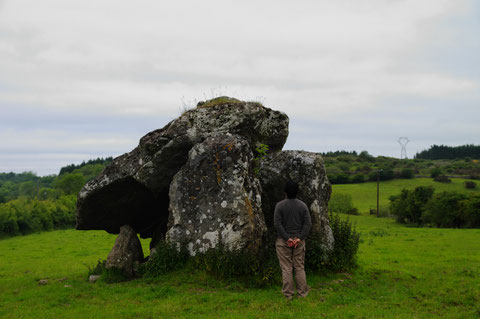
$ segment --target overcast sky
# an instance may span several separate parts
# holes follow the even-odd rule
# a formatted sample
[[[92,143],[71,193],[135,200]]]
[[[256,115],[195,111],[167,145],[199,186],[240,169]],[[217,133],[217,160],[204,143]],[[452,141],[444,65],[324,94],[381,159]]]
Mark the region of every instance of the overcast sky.
[[[468,143],[480,144],[480,0],[443,0],[259,1],[212,1],[28,0],[0,0],[0,172],[33,171],[40,175],[57,174],[61,166],[97,157],[118,156],[133,149],[143,135],[166,124],[179,115],[184,105],[194,106],[195,102],[220,95],[260,101],[269,107],[287,113],[290,118],[290,134],[285,149],[301,149],[318,152],[341,150],[366,150],[374,155],[400,157],[399,137],[406,136],[411,140],[406,149],[409,157],[433,144],[460,145]]]

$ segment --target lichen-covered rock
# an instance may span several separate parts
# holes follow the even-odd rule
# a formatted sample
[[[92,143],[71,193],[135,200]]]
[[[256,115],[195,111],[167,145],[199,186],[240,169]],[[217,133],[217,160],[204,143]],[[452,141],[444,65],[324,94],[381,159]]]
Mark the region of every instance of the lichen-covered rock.
[[[329,225],[328,216],[328,203],[331,192],[331,186],[327,177],[322,157],[318,154],[304,151],[283,151],[268,155],[262,159],[259,171],[259,177],[262,189],[262,206],[267,226],[269,230],[270,234],[274,234],[273,219],[275,204],[284,198],[284,186],[288,180],[293,180],[299,184],[299,191],[298,198],[306,203],[310,211],[312,223],[310,235],[319,238],[324,247],[325,251],[333,249],[334,240],[332,231]]]
[[[138,146],[130,152],[118,157],[98,176],[86,184],[79,194],[77,204],[76,228],[84,230],[93,229],[103,229],[110,233],[118,233],[122,225],[128,224],[143,238],[153,237],[161,238],[165,235],[169,211],[169,189],[173,178],[186,162],[191,148],[214,134],[234,134],[242,136],[253,151],[259,144],[268,144],[272,151],[281,150],[288,135],[288,117],[283,113],[264,107],[258,103],[244,102],[223,97],[209,101],[195,109],[186,112],[161,129],[153,131],[142,137]]]
[[[167,241],[186,246],[191,255],[208,250],[222,244],[228,249],[248,249],[255,252],[259,250],[266,227],[261,209],[261,197],[259,181],[253,175],[253,168],[251,164],[253,155],[248,140],[242,136],[229,134],[214,134],[201,143],[196,144],[190,151],[187,162],[174,177],[170,187],[170,215],[167,234]]]
[[[120,232],[111,251],[108,256],[106,262],[106,269],[115,268],[120,270],[127,276],[132,277],[134,274],[135,263],[139,263],[143,262],[144,257],[141,244],[134,229],[128,225],[120,226]]]

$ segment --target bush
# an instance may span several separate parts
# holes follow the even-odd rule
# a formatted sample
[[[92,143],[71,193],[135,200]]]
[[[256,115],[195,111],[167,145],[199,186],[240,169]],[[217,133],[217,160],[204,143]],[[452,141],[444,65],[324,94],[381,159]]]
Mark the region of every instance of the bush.
[[[186,264],[188,260],[189,256],[188,252],[184,246],[179,250],[173,245],[168,243],[164,241],[160,241],[160,243],[156,247],[156,252],[151,256],[149,260],[140,267],[140,273],[146,277],[156,277],[177,269],[183,268]]]
[[[306,271],[311,271],[315,273],[319,273],[326,270],[328,266],[329,253],[321,243],[320,239],[312,236],[308,237],[306,244],[305,267]]]
[[[422,215],[425,209],[426,204],[434,194],[434,190],[432,186],[427,187],[421,186],[411,190],[403,189],[399,195],[392,196],[389,198],[390,202],[390,208],[389,206],[390,213],[396,217],[397,222],[404,223],[415,223],[420,224],[422,221]]]
[[[402,178],[406,179],[410,179],[414,178],[414,171],[412,169],[408,168],[405,168],[401,170],[399,177]]]
[[[75,216],[76,196],[72,195],[62,196],[56,201],[20,198],[6,203],[0,204],[0,233],[12,236],[17,235],[23,235],[35,232],[69,227],[73,227],[75,222]]]
[[[346,271],[356,267],[356,255],[358,251],[359,241],[359,234],[349,220],[341,220],[338,214],[334,214],[330,213],[330,224],[335,241],[334,248],[331,252],[326,251],[318,238],[309,238],[307,242],[307,246],[305,262],[305,267],[307,271],[311,271],[315,273],[325,273],[325,271]]]
[[[439,167],[434,167],[431,171],[431,175],[430,173],[431,178],[436,178],[438,176],[442,175],[443,172],[442,171]]]
[[[380,180],[383,181],[394,179],[394,171],[391,169],[384,169],[384,170],[380,172]]]
[[[332,185],[333,184],[346,184],[350,182],[349,175],[348,175],[345,173],[339,173],[337,174],[330,174],[329,173],[328,178]]]
[[[443,175],[439,175],[434,178],[434,181],[444,183],[451,183],[451,181],[447,176]]]
[[[364,174],[358,173],[354,175],[353,175],[351,180],[353,184],[354,183],[361,183],[365,182],[366,177],[365,176]]]
[[[325,264],[325,269],[336,271],[343,271],[348,270],[356,266],[356,260],[360,239],[360,235],[349,220],[341,220],[338,214],[330,214],[330,226],[332,230],[335,242],[333,251],[328,255],[328,260]]]
[[[394,179],[395,175],[393,170],[389,169],[383,169],[382,171],[378,172],[380,181],[384,181]],[[377,181],[377,173],[376,171],[372,171],[368,176],[369,181]]]
[[[356,215],[358,214],[358,210],[353,206],[352,196],[350,194],[334,193],[333,193],[328,204],[329,210],[330,212],[346,214],[352,214]]]
[[[465,226],[467,227],[476,228],[480,227],[480,195],[476,194],[471,196],[468,200],[465,200],[461,203],[464,217],[465,221]]]
[[[424,223],[432,224],[438,227],[462,227],[466,222],[461,209],[465,199],[467,199],[466,195],[455,192],[444,192],[435,195],[427,204],[422,218]]]
[[[362,151],[358,156],[361,160],[370,162],[374,162],[375,160],[375,158],[366,151]]]
[[[476,183],[472,181],[465,181],[464,184],[465,184],[465,188],[470,189],[475,189],[476,187]]]
[[[455,192],[443,192],[435,195],[432,187],[418,187],[414,190],[402,190],[401,194],[390,197],[390,210],[393,215],[396,216],[397,222],[404,223],[428,224],[437,227],[453,227],[457,228],[466,227],[480,227],[480,195],[476,194],[467,195]]]

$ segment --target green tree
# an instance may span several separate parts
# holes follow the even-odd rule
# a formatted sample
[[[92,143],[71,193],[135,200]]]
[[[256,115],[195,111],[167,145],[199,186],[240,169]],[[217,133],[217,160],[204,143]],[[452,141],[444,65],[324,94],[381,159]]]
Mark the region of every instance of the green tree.
[[[39,189],[37,182],[31,181],[20,183],[18,189],[19,196],[23,196],[25,197],[32,198],[36,196],[38,192],[38,187]]]
[[[61,175],[56,178],[53,184],[54,184],[55,188],[62,190],[66,195],[74,194],[74,195],[78,194],[78,193],[85,183],[86,182],[85,178],[82,174],[78,173],[67,173],[62,175]]]
[[[463,212],[466,224],[466,227],[476,228],[480,227],[480,196],[479,194],[475,194],[470,196],[469,200],[465,200],[460,204],[462,205],[461,209]]]
[[[78,173],[82,174],[85,178],[87,182],[88,181],[92,179],[98,175],[105,167],[105,165],[101,164],[89,164],[76,169],[71,173]]]
[[[41,187],[43,188],[40,188],[37,195],[37,199],[42,200],[55,200],[59,198],[62,194],[62,191],[58,189],[49,188],[45,187]]]
[[[1,191],[0,192],[3,194],[4,202],[7,202],[18,197],[18,191],[19,185],[11,181],[5,181],[1,187]]]
[[[371,155],[367,152],[369,151],[362,151],[358,156],[361,160],[370,162],[374,162],[375,160],[375,158]]]
[[[462,202],[467,199],[466,195],[455,192],[443,192],[435,195],[427,204],[422,219],[425,223],[429,223],[439,227],[462,227],[465,223],[465,218],[462,213]]]
[[[333,193],[328,204],[329,210],[332,213],[352,214],[356,214],[358,213],[357,209],[353,206],[353,202],[351,194]]]
[[[7,196],[6,192],[1,186],[0,188],[0,203],[4,203],[8,200],[6,200]]]
[[[434,188],[430,186],[428,187],[420,186],[412,190],[403,189],[399,195],[390,197],[390,211],[396,218],[399,223],[415,223],[419,224],[423,222],[422,218],[425,210],[427,202],[431,199],[434,193]]]

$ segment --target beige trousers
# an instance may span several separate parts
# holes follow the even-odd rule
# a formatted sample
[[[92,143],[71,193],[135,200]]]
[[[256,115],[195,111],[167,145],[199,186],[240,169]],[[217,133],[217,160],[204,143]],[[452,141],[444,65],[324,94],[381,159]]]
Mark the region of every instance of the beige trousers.
[[[295,293],[295,285],[293,277],[293,270],[295,273],[295,279],[297,292],[300,297],[306,297],[308,293],[308,287],[306,281],[306,276],[304,268],[305,252],[305,241],[301,241],[296,248],[290,248],[285,240],[281,238],[277,238],[276,243],[276,250],[282,274],[283,285],[282,288],[282,292],[287,299],[291,299]]]

